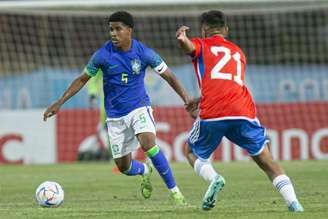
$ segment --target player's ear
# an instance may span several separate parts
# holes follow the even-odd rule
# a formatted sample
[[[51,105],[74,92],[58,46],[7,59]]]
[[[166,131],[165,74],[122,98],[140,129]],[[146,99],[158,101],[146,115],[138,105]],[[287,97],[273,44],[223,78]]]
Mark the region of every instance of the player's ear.
[[[202,38],[206,38],[206,30],[203,24],[201,27],[201,34]]]
[[[128,32],[130,35],[131,36],[132,36],[133,28],[129,27],[128,28]]]
[[[229,31],[229,27],[227,26],[225,26],[224,29],[224,35],[227,36],[228,36]]]

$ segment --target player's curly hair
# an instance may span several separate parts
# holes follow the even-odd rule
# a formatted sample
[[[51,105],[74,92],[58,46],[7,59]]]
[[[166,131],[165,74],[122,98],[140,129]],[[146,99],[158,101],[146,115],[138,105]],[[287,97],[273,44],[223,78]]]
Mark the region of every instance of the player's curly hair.
[[[108,18],[108,23],[111,22],[121,22],[126,25],[132,28],[134,27],[134,25],[133,16],[129,13],[125,11],[117,11],[110,15],[109,20]]]
[[[201,14],[200,19],[200,24],[203,25],[203,24],[207,25],[212,28],[221,28],[227,26],[227,19],[225,15],[222,11],[215,10],[211,10]]]

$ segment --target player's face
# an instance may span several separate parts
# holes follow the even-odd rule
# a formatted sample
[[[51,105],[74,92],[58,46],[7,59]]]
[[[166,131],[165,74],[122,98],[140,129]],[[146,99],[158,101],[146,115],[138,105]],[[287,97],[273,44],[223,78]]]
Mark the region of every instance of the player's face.
[[[111,39],[114,46],[120,48],[124,48],[129,45],[130,45],[131,39],[132,28],[131,28],[127,26],[121,22],[110,22],[109,25]]]

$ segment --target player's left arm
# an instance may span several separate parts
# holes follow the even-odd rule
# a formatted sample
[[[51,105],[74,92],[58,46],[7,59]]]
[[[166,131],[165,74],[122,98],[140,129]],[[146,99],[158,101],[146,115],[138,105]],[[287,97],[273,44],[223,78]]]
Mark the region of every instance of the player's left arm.
[[[185,104],[185,108],[186,110],[192,118],[197,118],[197,117],[199,113],[199,107],[200,97],[196,97],[198,98],[194,98],[190,100],[189,104]]]
[[[185,105],[185,106],[189,104],[190,100],[189,96],[186,91],[183,87],[182,85],[177,79],[170,69],[171,68],[167,68],[164,72],[160,74],[160,75],[163,79],[167,81],[167,82],[175,91],[182,99]]]
[[[162,78],[168,82],[168,83],[182,99],[185,105],[190,103],[190,99],[187,93],[181,84],[177,79],[170,69],[160,56],[156,52],[149,48],[144,47],[144,58],[147,64],[151,67],[152,67],[155,72],[159,74]]]

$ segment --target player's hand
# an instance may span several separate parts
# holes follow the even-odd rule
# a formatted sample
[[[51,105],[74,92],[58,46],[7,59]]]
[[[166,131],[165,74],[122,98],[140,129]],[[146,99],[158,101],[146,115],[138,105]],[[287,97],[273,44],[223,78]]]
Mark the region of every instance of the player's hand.
[[[45,112],[44,111],[43,117],[43,121],[47,121],[47,117],[48,118],[56,114],[60,108],[61,107],[61,103],[58,101],[56,101],[56,102],[49,106]]]
[[[186,105],[184,105],[186,110],[192,118],[196,118],[198,115],[198,111],[199,113],[198,107],[200,99],[201,98],[195,98],[191,100],[189,100],[189,101],[184,104]]]
[[[188,111],[189,115],[194,119],[196,119],[197,118],[199,113],[199,109],[196,109],[192,111]]]
[[[177,39],[182,41],[187,37],[186,35],[186,31],[190,29],[189,28],[188,26],[182,26],[177,30],[176,35],[176,37]]]
[[[185,108],[189,113],[189,111],[193,111],[197,109],[198,109],[198,105],[199,105],[200,98],[194,98],[190,100],[184,104]]]

